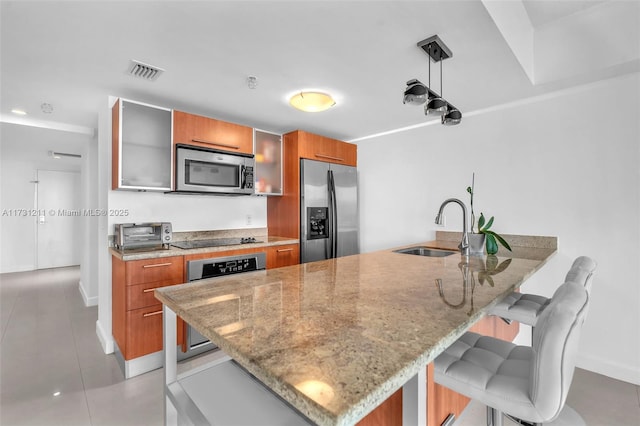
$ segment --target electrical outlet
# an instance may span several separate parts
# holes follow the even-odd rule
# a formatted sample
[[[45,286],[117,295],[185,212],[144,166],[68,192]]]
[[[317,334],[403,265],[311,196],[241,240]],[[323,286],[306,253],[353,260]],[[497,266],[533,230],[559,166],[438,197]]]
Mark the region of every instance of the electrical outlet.
[[[249,214],[247,214],[246,219],[246,225],[251,225],[252,223],[252,216]]]
[[[446,227],[446,217],[443,213],[441,216],[441,224],[437,224],[437,227],[443,228]]]

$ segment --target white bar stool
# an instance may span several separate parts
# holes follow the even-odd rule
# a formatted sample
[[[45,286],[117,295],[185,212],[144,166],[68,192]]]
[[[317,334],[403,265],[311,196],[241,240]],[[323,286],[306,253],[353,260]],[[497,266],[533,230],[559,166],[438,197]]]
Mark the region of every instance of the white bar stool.
[[[584,285],[569,281],[559,287],[548,305],[538,317],[531,346],[519,346],[509,342],[471,332],[466,333],[434,360],[435,382],[487,405],[487,426],[502,426],[502,412],[511,417],[535,424],[547,423],[556,420],[563,424],[584,424],[582,418],[568,407],[563,411],[568,391],[572,381],[578,348],[580,333],[588,308],[589,297]]]
[[[525,294],[517,292],[513,292],[504,298],[491,310],[490,315],[500,316],[505,322],[510,323],[516,321],[529,326],[535,327],[540,315],[552,300],[546,297],[533,294]],[[579,256],[573,263],[565,278],[565,282],[573,281],[583,285],[586,289],[590,294],[593,274],[598,264],[594,260],[586,256]]]

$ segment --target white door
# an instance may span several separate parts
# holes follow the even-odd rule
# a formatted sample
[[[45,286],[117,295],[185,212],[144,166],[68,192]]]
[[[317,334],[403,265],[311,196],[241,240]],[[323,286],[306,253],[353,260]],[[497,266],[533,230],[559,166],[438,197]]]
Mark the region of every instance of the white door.
[[[41,269],[76,265],[80,265],[80,232],[82,225],[82,211],[80,207],[80,174],[76,172],[37,170],[37,208],[39,212],[37,227],[37,268]]]

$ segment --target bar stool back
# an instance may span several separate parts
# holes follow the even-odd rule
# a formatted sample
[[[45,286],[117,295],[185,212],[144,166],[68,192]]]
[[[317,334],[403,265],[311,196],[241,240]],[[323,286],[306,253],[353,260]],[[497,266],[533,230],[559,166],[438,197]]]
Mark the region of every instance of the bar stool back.
[[[540,315],[549,304],[551,299],[546,297],[533,294],[525,294],[517,292],[513,292],[504,298],[491,310],[490,314],[501,317],[505,322],[510,323],[516,321],[534,327],[536,324]],[[583,285],[590,294],[592,283],[593,275],[598,263],[589,257],[585,256],[577,257],[566,275],[565,282],[573,281]]]
[[[545,423],[554,420],[562,412],[573,376],[581,328],[587,313],[589,298],[584,285],[569,281],[560,286],[546,309],[540,315],[537,327],[535,327],[532,346],[519,346],[509,342],[471,332],[465,334],[435,359],[434,366],[434,380],[440,384],[487,405],[487,425],[502,426],[502,412],[519,419],[534,423]],[[573,410],[567,410],[573,414],[580,418]]]

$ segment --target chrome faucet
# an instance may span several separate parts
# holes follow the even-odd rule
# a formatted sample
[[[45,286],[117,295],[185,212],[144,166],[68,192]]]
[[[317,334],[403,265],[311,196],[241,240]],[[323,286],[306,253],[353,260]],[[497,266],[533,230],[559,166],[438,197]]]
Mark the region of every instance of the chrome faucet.
[[[442,216],[444,207],[448,204],[452,202],[456,203],[462,207],[463,213],[462,239],[458,247],[460,248],[461,254],[465,256],[469,256],[469,244],[467,222],[467,209],[464,203],[458,199],[454,198],[451,198],[444,201],[441,205],[438,213],[435,219],[435,223],[442,226]]]

